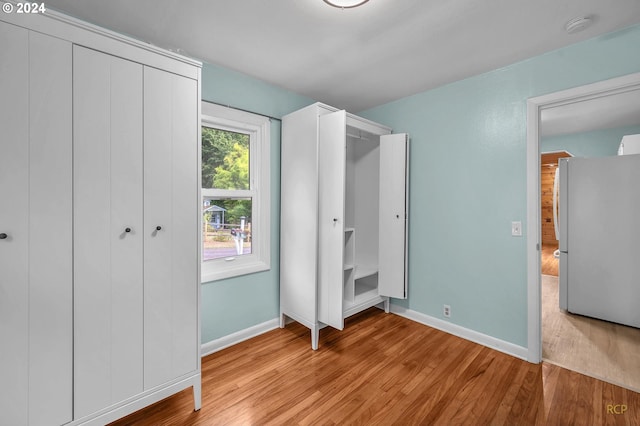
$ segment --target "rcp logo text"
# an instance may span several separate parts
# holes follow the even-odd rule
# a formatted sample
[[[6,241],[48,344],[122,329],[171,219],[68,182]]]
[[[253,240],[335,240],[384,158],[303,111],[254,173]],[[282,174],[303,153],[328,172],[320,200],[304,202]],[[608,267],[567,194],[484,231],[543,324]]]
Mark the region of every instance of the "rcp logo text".
[[[624,414],[628,409],[627,405],[625,404],[607,404],[606,408],[607,414]]]

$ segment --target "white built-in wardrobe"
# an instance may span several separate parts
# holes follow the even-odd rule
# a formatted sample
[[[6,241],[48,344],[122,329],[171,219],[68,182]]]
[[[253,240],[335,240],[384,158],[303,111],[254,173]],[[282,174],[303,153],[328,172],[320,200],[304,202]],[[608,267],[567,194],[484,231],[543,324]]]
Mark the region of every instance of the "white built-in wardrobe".
[[[105,424],[190,386],[194,390],[194,408],[200,408],[199,277],[199,140],[200,64],[52,12],[46,16],[6,14],[0,17],[0,425]]]
[[[345,318],[375,305],[381,305],[389,312],[389,298],[407,298],[408,135],[392,134],[389,128],[323,104],[317,103],[282,117],[281,181],[280,324],[283,328],[288,317],[310,328],[312,348],[318,349],[319,330],[326,325],[342,330]]]

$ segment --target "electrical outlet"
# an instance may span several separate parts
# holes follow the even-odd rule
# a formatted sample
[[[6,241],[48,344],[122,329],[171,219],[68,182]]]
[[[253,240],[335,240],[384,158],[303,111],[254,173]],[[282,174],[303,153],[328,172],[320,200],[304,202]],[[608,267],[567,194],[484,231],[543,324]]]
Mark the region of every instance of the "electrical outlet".
[[[447,318],[450,318],[451,314],[451,309],[450,305],[445,305],[447,304],[443,305],[443,316]]]

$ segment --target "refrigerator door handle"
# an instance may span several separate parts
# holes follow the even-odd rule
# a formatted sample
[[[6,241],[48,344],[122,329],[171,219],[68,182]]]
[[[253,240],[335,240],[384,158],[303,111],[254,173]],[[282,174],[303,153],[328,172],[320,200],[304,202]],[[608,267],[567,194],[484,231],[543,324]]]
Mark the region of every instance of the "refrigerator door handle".
[[[560,252],[565,252],[569,251],[568,230],[569,225],[568,221],[569,197],[569,173],[568,169],[570,164],[569,159],[565,158],[561,158],[559,161],[558,194],[558,216],[559,248]]]

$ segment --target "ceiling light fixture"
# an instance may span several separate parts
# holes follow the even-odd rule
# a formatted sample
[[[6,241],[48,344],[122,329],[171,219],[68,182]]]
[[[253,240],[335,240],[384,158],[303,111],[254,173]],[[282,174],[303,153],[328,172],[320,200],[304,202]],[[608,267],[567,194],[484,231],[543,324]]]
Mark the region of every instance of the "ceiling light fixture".
[[[334,7],[341,8],[341,9],[354,8],[359,6],[367,2],[369,0],[324,0],[325,2],[326,3]]]

